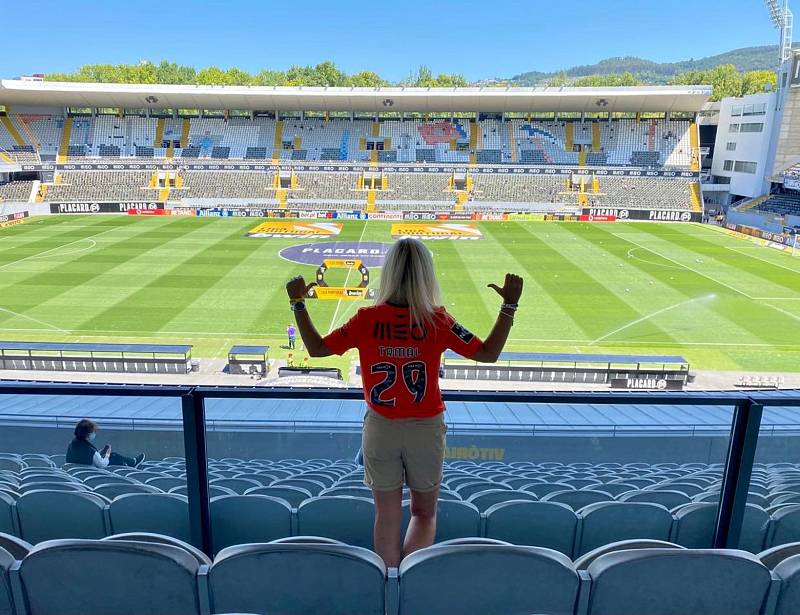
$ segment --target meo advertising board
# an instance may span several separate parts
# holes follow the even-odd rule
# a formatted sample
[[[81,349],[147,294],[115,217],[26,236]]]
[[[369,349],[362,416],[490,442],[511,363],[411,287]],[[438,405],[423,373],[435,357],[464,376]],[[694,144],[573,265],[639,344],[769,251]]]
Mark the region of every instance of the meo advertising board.
[[[288,221],[269,221],[258,225],[252,229],[247,233],[247,237],[264,238],[327,238],[339,235],[343,226],[341,223],[323,222]]]
[[[391,225],[391,236],[396,239],[407,237],[413,237],[425,240],[478,240],[482,238],[482,232],[473,224],[419,224],[400,223]]]

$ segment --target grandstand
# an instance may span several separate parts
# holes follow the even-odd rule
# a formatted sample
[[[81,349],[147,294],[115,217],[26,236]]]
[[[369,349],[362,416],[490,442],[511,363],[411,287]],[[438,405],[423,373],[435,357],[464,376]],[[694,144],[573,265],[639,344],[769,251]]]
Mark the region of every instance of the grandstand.
[[[137,86],[6,82],[0,82],[0,100],[7,106],[0,127],[0,170],[9,181],[0,187],[0,199],[33,202],[72,202],[100,200],[165,201],[191,207],[193,198],[238,201],[308,209],[447,211],[457,209],[516,209],[572,213],[584,206],[702,211],[702,198],[699,192],[695,117],[708,97],[708,89],[676,87],[568,89],[515,88],[501,98],[496,88],[465,88],[448,93],[448,113],[420,113],[419,109],[436,108],[439,93],[413,88],[372,90],[288,88],[249,88],[246,99],[234,87],[224,91],[225,110],[218,111],[220,89],[152,86],[147,93],[163,102],[142,111]],[[281,99],[291,94],[294,108],[315,109],[307,112],[256,111],[281,108]],[[76,90],[97,106],[88,111],[72,109]],[[108,113],[109,97],[135,106]],[[199,110],[190,114],[164,113],[162,105]],[[586,111],[603,100],[604,113]],[[509,173],[508,179],[490,178],[490,174]],[[392,111],[377,111],[390,99]]]

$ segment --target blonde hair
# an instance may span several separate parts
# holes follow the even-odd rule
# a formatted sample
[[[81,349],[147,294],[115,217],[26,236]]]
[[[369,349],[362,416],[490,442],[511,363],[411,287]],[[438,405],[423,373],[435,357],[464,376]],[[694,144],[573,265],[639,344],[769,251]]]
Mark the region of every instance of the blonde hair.
[[[431,252],[420,240],[413,238],[403,238],[394,243],[387,252],[381,275],[380,285],[376,295],[375,304],[390,303],[408,305],[412,322],[422,326],[432,321],[435,310],[443,304],[440,286],[436,277]]]

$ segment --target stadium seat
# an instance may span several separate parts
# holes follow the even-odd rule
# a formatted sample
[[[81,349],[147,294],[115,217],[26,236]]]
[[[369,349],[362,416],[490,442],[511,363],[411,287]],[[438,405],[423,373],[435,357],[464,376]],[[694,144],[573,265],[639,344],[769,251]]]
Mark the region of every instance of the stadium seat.
[[[385,596],[385,568],[381,559],[368,550],[346,545],[273,543],[236,546],[225,549],[218,554],[209,572],[209,584],[213,612],[218,613],[244,611],[256,613],[279,613],[283,615],[305,615],[309,613],[324,613],[328,615],[384,615],[386,609]]]
[[[176,487],[180,487],[186,485],[186,480],[179,478],[167,476],[148,479],[145,484],[155,487],[165,492],[167,492]]]
[[[10,553],[15,559],[20,560],[31,550],[32,545],[26,541],[14,535],[6,533],[0,533],[0,548],[4,549]]]
[[[213,543],[216,552],[228,547],[241,544],[267,542],[282,537],[290,536],[292,532],[292,511],[290,505],[284,500],[263,495],[234,495],[212,498],[210,502]]]
[[[0,489],[0,532],[8,534],[18,534],[16,504],[17,498],[13,497],[12,494]]]
[[[774,574],[781,582],[781,589],[775,613],[775,615],[796,615],[800,610],[797,605],[800,605],[800,555],[795,555],[784,560],[777,565],[773,570]]]
[[[569,558],[552,550],[525,546],[483,544],[435,546],[412,553],[402,561],[399,570],[400,586],[399,595],[401,615],[481,615],[545,613],[567,614],[574,612],[579,585],[579,577]]]
[[[110,531],[114,534],[136,532],[144,532],[161,534],[170,536],[186,542],[190,541],[189,517],[188,506],[186,497],[181,495],[160,493],[161,494],[125,494],[114,499],[109,507]]]
[[[375,508],[372,500],[349,496],[314,497],[303,502],[297,509],[297,534],[321,536],[333,538],[354,546],[373,548],[373,531]]]
[[[110,500],[112,500],[122,495],[132,494],[163,493],[161,490],[153,486],[143,484],[121,483],[104,483],[94,488],[94,493],[101,495]]]
[[[189,543],[173,537],[161,534],[144,532],[130,532],[110,535],[100,540],[109,540],[165,544],[175,546],[184,550],[191,554],[197,561],[201,565],[211,565],[211,559],[201,551]]]
[[[229,489],[237,494],[243,495],[247,490],[262,487],[259,482],[246,478],[232,478],[225,478],[210,480],[208,485],[223,487]]]
[[[99,539],[106,535],[105,507],[107,503],[101,496],[86,492],[43,491],[35,491],[23,494],[17,502],[17,511],[19,516],[20,534],[23,539],[34,545],[43,541],[65,538]]]
[[[9,570],[14,566],[16,557],[8,551],[0,546],[0,615],[16,615],[16,612],[11,585],[9,577]]]
[[[772,518],[773,529],[772,530],[772,535],[768,542],[770,546],[775,546],[800,541],[800,504],[796,505],[789,505],[773,513]]]
[[[634,539],[648,539],[665,541],[669,539],[673,520],[672,516],[667,509],[657,504],[624,502],[599,502],[585,507],[577,512],[582,521],[579,543],[574,553],[580,556],[609,543]]]
[[[297,508],[305,501],[313,497],[310,492],[302,488],[289,486],[273,486],[261,487],[250,489],[245,492],[245,495],[265,495],[282,499],[288,502],[293,508]]]
[[[779,545],[765,550],[757,554],[760,561],[769,568],[772,569],[783,560],[796,555],[800,555],[800,542],[796,542]],[[0,546],[3,546],[1,542]]]
[[[493,505],[485,513],[486,518],[485,531],[486,536],[516,544],[550,548],[572,557],[578,522],[575,512],[566,505],[553,502],[535,502],[513,501]]]
[[[692,613],[707,615],[760,615],[771,583],[770,571],[754,556],[740,551],[721,550],[717,551],[667,549],[646,549],[615,552],[601,556],[588,566],[587,571],[592,580],[589,599],[589,615],[685,615]]]
[[[481,529],[481,518],[480,511],[472,504],[460,501],[439,500],[437,504],[437,524],[435,542],[440,542],[463,537],[475,537],[480,535]],[[405,501],[403,505],[403,531],[404,535],[410,520],[410,502]]]
[[[292,486],[301,488],[307,490],[313,496],[317,496],[321,494],[321,492],[329,488],[326,483],[324,483],[319,480],[309,479],[300,476],[292,478],[279,480],[272,483],[272,486]],[[341,493],[341,495],[349,495],[346,493]]]
[[[467,498],[468,502],[476,506],[481,512],[485,512],[488,508],[496,503],[513,500],[520,500],[537,501],[536,496],[527,492],[503,489],[488,489],[490,490],[481,491],[474,494]]]
[[[605,544],[594,549],[577,558],[574,563],[576,569],[580,570],[584,570],[599,557],[608,553],[625,550],[646,549],[684,549],[686,548],[667,541],[646,539],[629,539]]]
[[[654,491],[656,490],[638,490],[624,493],[618,497],[618,501],[629,502],[641,502],[659,504],[670,510],[686,504],[691,503],[691,498],[684,493],[678,491],[664,490]]]
[[[29,615],[74,615],[77,611],[84,615],[192,615],[200,612],[197,579],[199,565],[194,556],[180,548],[165,544],[119,541],[57,540],[38,544],[20,564],[20,577]]]
[[[544,502],[553,502],[566,504],[576,511],[592,503],[613,501],[614,497],[605,492],[593,490],[575,490],[573,491],[563,491],[550,493],[540,499]]]

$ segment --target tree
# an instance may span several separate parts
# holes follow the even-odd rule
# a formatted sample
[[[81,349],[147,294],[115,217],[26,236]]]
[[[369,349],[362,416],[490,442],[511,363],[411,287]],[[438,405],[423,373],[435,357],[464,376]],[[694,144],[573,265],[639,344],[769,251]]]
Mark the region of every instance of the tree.
[[[691,71],[677,75],[670,81],[674,85],[711,85],[713,88],[711,100],[718,101],[727,97],[738,97],[742,95],[743,89],[743,80],[741,75],[733,64],[725,64],[703,71]]]
[[[388,85],[388,82],[383,79],[376,73],[372,71],[361,71],[349,77],[349,85],[355,87],[379,87]]]
[[[757,70],[744,73],[742,77],[742,95],[762,93],[765,91],[767,85],[770,85],[773,91],[777,88],[777,75],[774,71],[764,70]]]
[[[562,87],[566,86],[568,82],[568,78],[566,72],[562,71],[557,75],[554,76],[546,82],[547,87]]]
[[[620,74],[604,74],[591,75],[579,78],[572,85],[576,87],[608,87],[631,86],[637,86],[643,83],[630,72],[625,72]]]

